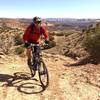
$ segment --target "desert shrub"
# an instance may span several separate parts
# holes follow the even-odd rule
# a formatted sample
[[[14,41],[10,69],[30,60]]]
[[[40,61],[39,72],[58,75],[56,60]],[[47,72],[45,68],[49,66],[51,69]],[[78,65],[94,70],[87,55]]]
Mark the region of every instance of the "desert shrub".
[[[51,48],[56,46],[56,42],[54,41],[50,41],[50,45],[49,43],[50,48]]]
[[[54,36],[50,35],[49,36],[49,40],[52,41],[54,40]]]
[[[49,42],[50,40],[49,47],[51,48],[56,46],[56,44],[55,39],[53,35],[49,35]]]
[[[56,34],[57,33],[53,32],[48,33],[53,36],[56,35]]]
[[[69,36],[70,35],[74,33],[72,32],[67,32],[69,33],[65,33],[65,37]]]
[[[18,55],[23,53],[25,49],[23,46],[18,46],[20,47],[16,47],[15,50],[15,54],[17,54]]]
[[[58,32],[60,33],[56,33],[56,36],[64,36],[66,34],[63,32]]]
[[[76,53],[68,50],[64,53],[64,55],[72,58],[75,59],[80,56]]]
[[[83,45],[88,52],[93,56],[100,56],[100,27],[98,27],[94,26],[96,27],[92,29],[92,28],[87,30],[85,33],[85,37]],[[99,22],[99,24],[100,24],[100,23]]]
[[[15,34],[14,39],[15,45],[19,45],[23,44],[23,42],[21,34]]]
[[[2,26],[0,28],[0,52],[2,52],[6,54],[10,54],[13,53],[14,46],[17,45],[21,45],[23,43],[22,38],[22,32],[23,34],[22,30],[13,28],[6,26],[5,22],[3,25],[2,23]]]
[[[66,36],[67,38],[67,36],[72,34],[74,32],[69,32],[63,31],[61,32],[55,33],[56,36]]]
[[[5,54],[9,54],[11,50],[14,43],[13,40],[13,36],[8,34],[9,33],[4,33],[0,34],[0,51],[4,52]]]

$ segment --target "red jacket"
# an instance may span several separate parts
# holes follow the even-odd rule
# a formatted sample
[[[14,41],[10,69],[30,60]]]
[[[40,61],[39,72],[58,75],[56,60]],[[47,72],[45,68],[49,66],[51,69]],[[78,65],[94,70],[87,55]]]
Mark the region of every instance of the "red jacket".
[[[39,42],[40,36],[42,33],[47,41],[48,39],[48,32],[46,30],[44,25],[42,23],[41,25],[37,30],[35,25],[34,23],[34,27],[33,31],[34,29],[33,33],[31,33],[32,31],[32,24],[28,26],[23,36],[23,41],[25,42],[26,41],[35,43],[39,43],[40,41]],[[40,32],[40,28],[41,26],[41,30]]]

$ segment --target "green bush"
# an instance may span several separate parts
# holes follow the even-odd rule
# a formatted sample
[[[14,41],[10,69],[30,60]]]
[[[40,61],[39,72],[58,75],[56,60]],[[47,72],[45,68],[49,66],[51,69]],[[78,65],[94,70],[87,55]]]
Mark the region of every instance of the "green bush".
[[[49,38],[50,41],[53,41],[54,40],[54,36],[50,35]]]
[[[25,49],[23,46],[19,46],[21,47],[16,47],[15,50],[15,54],[17,54],[18,55],[23,53]]]
[[[50,45],[49,43],[50,47],[51,48],[56,46],[56,42],[54,41],[50,41]]]
[[[86,50],[93,56],[100,56],[100,27],[96,27],[95,25],[95,28],[88,29],[85,33],[85,35],[84,44],[83,44]],[[99,24],[100,24],[100,23],[99,22]]]
[[[14,39],[15,45],[19,45],[23,44],[23,42],[22,38],[20,34],[16,34],[14,37]]]
[[[65,33],[65,37],[69,36],[70,35],[74,33],[72,32],[67,32],[69,33]]]
[[[62,32],[59,33],[56,33],[56,36],[64,36],[66,34]]]

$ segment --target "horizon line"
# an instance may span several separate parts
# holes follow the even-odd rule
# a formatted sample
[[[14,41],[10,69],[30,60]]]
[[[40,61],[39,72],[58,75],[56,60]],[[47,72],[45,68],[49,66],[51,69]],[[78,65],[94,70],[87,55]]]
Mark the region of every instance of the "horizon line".
[[[43,19],[48,19],[48,18],[55,19],[59,18],[60,19],[100,19],[100,18],[87,18],[89,17],[85,18],[77,18],[65,17],[47,17],[45,18],[44,16],[43,18],[41,17]],[[24,17],[0,17],[0,19],[4,19],[2,18],[9,19],[32,19],[34,18]]]

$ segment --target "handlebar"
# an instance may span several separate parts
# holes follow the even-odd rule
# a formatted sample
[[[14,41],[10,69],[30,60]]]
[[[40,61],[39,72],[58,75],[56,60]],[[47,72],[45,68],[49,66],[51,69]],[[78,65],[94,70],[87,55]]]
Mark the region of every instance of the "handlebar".
[[[49,49],[50,48],[49,44],[44,44],[46,43],[41,44],[29,43],[29,46],[27,47],[31,48],[29,47],[40,46],[41,50]]]

